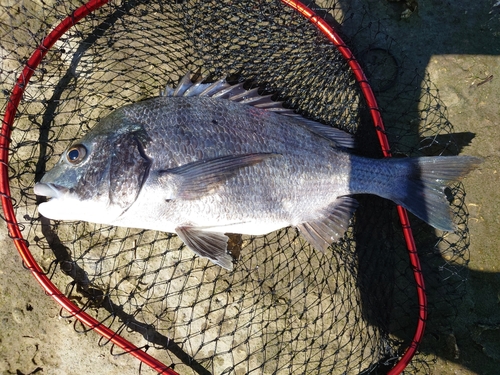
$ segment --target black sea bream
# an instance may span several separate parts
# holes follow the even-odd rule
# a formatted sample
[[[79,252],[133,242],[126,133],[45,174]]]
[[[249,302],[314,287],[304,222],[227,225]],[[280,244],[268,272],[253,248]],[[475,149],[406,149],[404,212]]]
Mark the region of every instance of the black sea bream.
[[[316,249],[325,250],[333,242],[342,238],[357,204],[351,194],[374,194],[391,200],[401,205],[434,227],[446,231],[454,230],[449,205],[444,193],[445,184],[460,178],[480,163],[480,159],[469,156],[373,159],[353,155],[349,150],[354,145],[351,136],[339,130],[297,116],[269,98],[260,96],[256,90],[245,90],[241,84],[231,86],[224,79],[213,83],[192,83],[188,74],[175,90],[169,89],[161,96],[119,108],[104,118],[87,134],[64,152],[60,160],[34,187],[35,194],[48,197],[48,201],[40,204],[39,211],[45,217],[58,220],[76,220],[177,233],[191,250],[228,269],[232,269],[232,258],[227,252],[227,233],[260,235],[293,225]]]

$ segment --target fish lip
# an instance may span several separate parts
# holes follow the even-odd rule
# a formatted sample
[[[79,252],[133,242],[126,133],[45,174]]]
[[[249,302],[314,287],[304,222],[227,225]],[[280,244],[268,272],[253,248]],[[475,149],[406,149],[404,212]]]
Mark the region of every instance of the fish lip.
[[[48,199],[55,198],[59,198],[63,195],[69,191],[69,189],[63,186],[50,183],[42,183],[40,182],[35,184],[34,189],[34,193],[39,196],[44,196],[48,198]]]

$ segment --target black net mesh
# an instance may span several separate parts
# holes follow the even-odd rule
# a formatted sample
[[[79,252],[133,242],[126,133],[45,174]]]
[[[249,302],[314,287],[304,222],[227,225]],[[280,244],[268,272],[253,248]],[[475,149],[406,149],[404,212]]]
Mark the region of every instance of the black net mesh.
[[[156,95],[167,84],[175,84],[188,70],[216,78],[229,74],[241,80],[250,79],[305,116],[356,134],[360,146],[357,152],[374,157],[381,156],[375,134],[357,83],[341,55],[309,21],[278,1],[114,1],[85,18],[57,42],[36,70],[18,110],[10,148],[10,186],[18,219],[34,256],[55,283],[71,300],[97,319],[182,374],[340,374],[383,373],[392,367],[411,341],[416,325],[418,305],[413,277],[393,203],[374,197],[359,197],[360,206],[343,241],[322,254],[314,250],[291,228],[258,237],[245,236],[233,249],[239,261],[231,273],[184,249],[178,237],[167,233],[102,226],[83,222],[52,222],[39,216],[33,186],[56,161],[61,152],[113,109]],[[458,152],[450,134],[452,129],[436,91],[425,76],[418,76],[379,24],[358,2],[331,0],[313,7],[339,31],[359,58],[377,95],[394,155],[450,154]],[[468,241],[463,186],[457,183],[448,190],[459,231],[443,236],[412,217],[414,232],[424,268],[429,299],[429,332],[446,332],[463,287]],[[82,2],[50,1],[2,5],[0,16],[2,112],[25,61],[51,29]],[[427,373],[436,352],[432,340],[424,341],[421,350],[407,369],[408,373]]]

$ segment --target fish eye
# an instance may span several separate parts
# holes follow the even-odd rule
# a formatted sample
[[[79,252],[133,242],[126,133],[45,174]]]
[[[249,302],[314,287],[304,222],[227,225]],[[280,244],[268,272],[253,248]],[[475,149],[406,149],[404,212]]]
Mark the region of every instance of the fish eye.
[[[87,155],[87,151],[86,147],[80,144],[72,146],[71,146],[66,153],[66,157],[68,162],[75,165],[80,163],[80,162],[84,160],[85,156]]]

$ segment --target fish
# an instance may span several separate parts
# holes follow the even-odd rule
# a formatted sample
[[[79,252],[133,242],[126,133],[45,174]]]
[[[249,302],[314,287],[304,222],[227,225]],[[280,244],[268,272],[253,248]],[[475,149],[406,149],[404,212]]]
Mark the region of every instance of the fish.
[[[115,109],[63,152],[58,162],[34,186],[34,194],[46,198],[38,207],[39,213],[48,219],[82,221],[176,233],[188,248],[197,254],[229,270],[233,269],[234,260],[228,250],[228,234],[263,235],[285,227],[293,227],[316,249],[323,252],[333,243],[341,240],[358,205],[355,194],[370,194],[391,200],[440,231],[455,231],[451,210],[444,191],[449,183],[459,180],[481,163],[481,159],[473,156],[446,156],[374,159],[357,155],[353,136],[337,128],[304,118],[267,95],[261,95],[258,88],[246,89],[244,83],[230,84],[225,77],[210,83],[200,79],[193,81],[189,72],[175,88],[168,87],[158,96]]]

